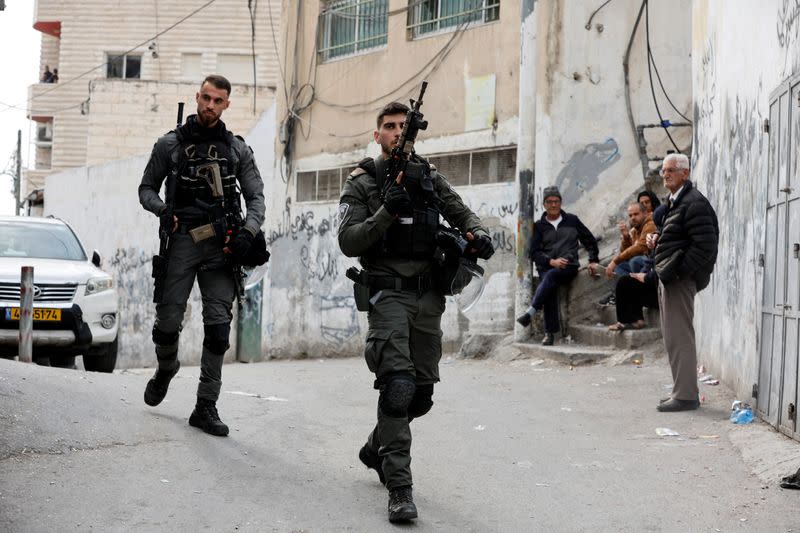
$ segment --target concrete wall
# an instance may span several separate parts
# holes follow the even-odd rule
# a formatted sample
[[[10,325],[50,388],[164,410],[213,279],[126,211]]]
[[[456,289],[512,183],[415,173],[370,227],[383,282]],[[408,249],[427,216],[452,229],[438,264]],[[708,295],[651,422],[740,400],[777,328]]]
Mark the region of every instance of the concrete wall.
[[[629,122],[622,62],[635,25],[641,2],[633,0],[610,3],[596,14],[589,30],[585,26],[596,6],[588,2],[541,0],[535,4],[537,52],[535,146],[535,206],[537,217],[542,213],[541,190],[548,185],[558,185],[563,196],[565,210],[579,215],[587,226],[597,234],[603,234],[624,219],[624,209],[635,193],[644,187],[643,171],[638,141]],[[651,48],[667,92],[680,112],[688,116],[691,110],[691,2],[687,0],[650,2],[650,36]],[[630,57],[630,109],[635,125],[659,123],[651,93],[646,58],[646,29],[644,14],[633,36]],[[671,146],[662,130],[655,130],[647,136],[649,157],[663,157]],[[664,117],[676,122],[683,120],[670,106],[656,84],[657,103]],[[691,147],[691,129],[670,131],[680,148]],[[602,249],[606,256],[619,244],[618,238],[608,239]],[[659,162],[651,162],[649,167],[657,167]]]
[[[151,256],[158,252],[157,219],[139,205],[137,190],[148,156],[138,156],[92,166],[67,170],[47,177],[45,187],[45,215],[54,215],[70,223],[89,250],[97,249],[103,260],[102,268],[114,276],[120,298],[120,351],[117,368],[151,366],[155,363],[151,334],[156,309],[152,302],[153,286],[151,274]],[[190,297],[185,317],[180,349],[180,359],[189,364],[199,364],[203,335],[200,295],[196,285]],[[275,110],[273,105],[261,118],[251,133],[245,136],[253,149],[264,181],[269,183],[272,178]],[[226,356],[226,361],[234,360],[236,353],[236,327],[231,334],[231,347]]]
[[[759,324],[764,270],[758,266],[758,255],[765,253],[768,135],[762,133],[763,120],[769,117],[769,95],[780,83],[800,72],[800,9],[794,0],[769,0],[761,2],[706,0],[694,2],[692,47],[695,133],[692,178],[707,196],[717,211],[720,227],[720,250],[712,283],[697,299],[695,320],[699,357],[735,389],[740,398],[750,398],[752,384],[758,381],[758,341],[761,333]]]

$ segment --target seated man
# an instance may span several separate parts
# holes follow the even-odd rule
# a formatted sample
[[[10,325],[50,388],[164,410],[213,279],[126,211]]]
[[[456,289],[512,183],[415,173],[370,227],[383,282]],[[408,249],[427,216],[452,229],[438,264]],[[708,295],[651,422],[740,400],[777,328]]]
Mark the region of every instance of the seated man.
[[[644,267],[641,272],[621,276],[616,285],[616,308],[617,322],[608,327],[613,331],[621,331],[627,329],[642,329],[645,325],[643,307],[653,308],[657,309],[659,304],[657,291],[658,285],[658,278],[653,265],[653,251],[655,247],[655,241],[648,239],[647,246],[650,250],[644,262]],[[666,206],[659,206],[653,215],[654,223],[654,231],[660,231]]]
[[[645,325],[643,307],[658,309],[658,276],[653,265],[653,251],[655,247],[655,241],[647,238],[647,246],[649,251],[644,263],[644,267],[641,272],[633,272],[625,276],[620,277],[616,289],[617,311],[617,323],[607,327],[612,331],[621,331],[627,329],[642,329]],[[663,205],[658,207],[653,215],[655,229],[654,233],[660,232],[663,225],[664,215],[667,206]]]
[[[566,284],[576,277],[579,266],[578,255],[578,241],[587,249],[589,256],[588,273],[593,276],[598,266],[598,248],[596,239],[576,215],[569,214],[561,209],[562,198],[557,187],[551,186],[543,190],[543,202],[545,210],[540,220],[535,223],[530,249],[531,258],[535,263],[540,277],[540,281],[528,310],[516,320],[523,326],[529,326],[535,311],[544,310],[545,336],[541,344],[551,346],[554,342],[554,334],[560,330],[558,307],[558,287]]]
[[[614,276],[623,277],[631,273],[641,272],[648,252],[646,241],[646,235],[656,231],[651,215],[647,213],[645,208],[640,202],[633,202],[628,207],[628,217],[630,225],[630,229],[623,223],[619,224],[621,239],[620,253],[611,260],[605,271],[607,277],[611,280]],[[615,298],[613,292],[608,296],[600,301],[600,305],[615,305]]]

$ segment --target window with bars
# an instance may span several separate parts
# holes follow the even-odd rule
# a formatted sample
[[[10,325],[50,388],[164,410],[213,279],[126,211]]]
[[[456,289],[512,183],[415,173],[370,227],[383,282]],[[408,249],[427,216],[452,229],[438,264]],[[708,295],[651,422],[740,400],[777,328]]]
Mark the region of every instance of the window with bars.
[[[464,186],[513,182],[516,175],[516,146],[459,153],[448,153],[429,156],[428,160],[435,165],[438,171],[445,176],[452,186]],[[343,185],[356,163],[344,167],[297,172],[296,202],[337,202]]]
[[[339,0],[328,4],[320,15],[319,25],[318,48],[322,61],[353,54],[383,46],[387,44],[388,24],[388,0]]]
[[[341,188],[349,173],[355,166],[355,164],[345,167],[299,172],[297,174],[297,190],[296,201],[301,202],[324,201],[336,201],[339,199]]]
[[[485,23],[499,20],[500,0],[418,0],[411,1],[408,13],[408,29],[412,39],[428,34],[456,28],[467,23]]]
[[[433,155],[429,157],[430,162],[434,164],[439,172],[445,176],[450,184],[454,186],[463,186],[511,182],[515,181],[516,171],[516,147],[505,147],[493,149],[453,154],[445,154]]]

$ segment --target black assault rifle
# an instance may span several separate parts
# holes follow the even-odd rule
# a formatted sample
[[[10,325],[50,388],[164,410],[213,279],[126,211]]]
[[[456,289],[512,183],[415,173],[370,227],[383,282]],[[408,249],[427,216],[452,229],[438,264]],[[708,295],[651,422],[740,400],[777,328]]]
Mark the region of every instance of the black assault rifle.
[[[167,228],[159,227],[159,240],[160,242],[158,255],[153,256],[152,265],[152,276],[154,279],[154,303],[160,303],[163,297],[164,285],[168,267],[168,253],[170,244],[172,227]],[[173,168],[166,180],[165,191],[165,199],[168,206],[170,206],[174,200],[175,189],[180,169]],[[181,126],[183,122],[183,116],[184,102],[178,102],[177,123],[176,128]]]
[[[422,177],[427,171],[427,165],[411,160],[414,153],[414,143],[420,130],[427,130],[428,122],[423,119],[423,115],[420,111],[428,82],[423,80],[418,100],[410,99],[411,107],[406,115],[404,126],[397,144],[392,150],[387,166],[387,171],[384,182],[381,188],[381,198],[383,198],[388,190],[395,183],[400,171],[404,173],[403,179],[419,179],[422,183]]]

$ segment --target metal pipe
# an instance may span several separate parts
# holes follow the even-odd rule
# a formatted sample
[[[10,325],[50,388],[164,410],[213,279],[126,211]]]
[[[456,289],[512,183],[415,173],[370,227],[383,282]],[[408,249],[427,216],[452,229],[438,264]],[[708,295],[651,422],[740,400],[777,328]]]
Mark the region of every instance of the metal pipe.
[[[32,347],[33,315],[32,317],[34,291],[33,287],[34,271],[34,267],[30,266],[22,266],[21,271],[20,299],[19,334],[19,360],[22,362],[32,362]]]

